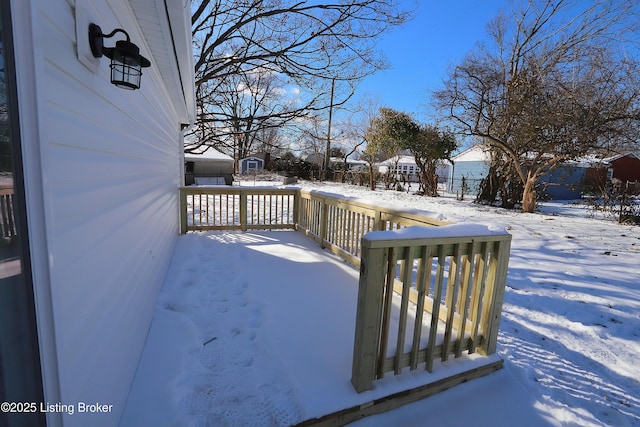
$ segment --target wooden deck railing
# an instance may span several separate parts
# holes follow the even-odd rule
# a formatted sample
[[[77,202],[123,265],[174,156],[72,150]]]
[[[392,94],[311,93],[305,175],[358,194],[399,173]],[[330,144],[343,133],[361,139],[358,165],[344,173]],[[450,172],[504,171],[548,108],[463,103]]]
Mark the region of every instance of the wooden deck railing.
[[[252,229],[294,229],[296,221],[298,190],[292,189],[261,188],[257,187],[185,187],[180,189],[181,219],[181,234],[191,231],[216,230],[230,230],[235,229],[244,231]]]
[[[371,389],[374,381],[392,370],[396,375],[408,366],[412,371],[422,362],[430,373],[436,358],[443,360],[475,352],[488,355],[495,352],[510,249],[511,236],[505,232],[495,232],[481,226],[458,226],[424,216],[370,205],[323,193],[294,189],[243,187],[187,187],[180,190],[181,210],[181,232],[205,230],[295,229],[316,240],[319,244],[360,268],[360,275],[352,372],[352,384],[358,392]],[[398,316],[392,315],[393,299],[400,308]]]
[[[181,232],[210,230],[293,229],[302,232],[319,243],[322,247],[330,250],[356,266],[360,263],[360,241],[363,235],[371,231],[392,230],[414,225],[441,226],[449,223],[421,215],[365,204],[319,192],[296,189],[249,187],[185,187],[180,189],[181,211]]]
[[[322,247],[330,250],[356,266],[360,265],[361,239],[366,233],[372,231],[391,230],[413,225],[434,226],[441,226],[449,223],[421,215],[384,208],[329,195],[325,193],[299,190],[299,208],[297,225],[296,229],[317,241]]]
[[[432,372],[435,357],[445,361],[451,356],[460,357],[463,352],[489,355],[495,352],[509,257],[511,236],[507,233],[492,231],[483,226],[451,225],[436,229],[412,228],[394,232],[372,232],[363,237],[352,375],[352,384],[358,392],[371,389],[373,380],[381,378],[389,371],[399,374],[404,368],[416,369],[423,362],[427,371]],[[397,328],[393,329],[391,319],[393,299],[398,299],[399,313]],[[415,303],[415,310],[409,310],[409,301]],[[424,312],[431,314],[424,320]]]

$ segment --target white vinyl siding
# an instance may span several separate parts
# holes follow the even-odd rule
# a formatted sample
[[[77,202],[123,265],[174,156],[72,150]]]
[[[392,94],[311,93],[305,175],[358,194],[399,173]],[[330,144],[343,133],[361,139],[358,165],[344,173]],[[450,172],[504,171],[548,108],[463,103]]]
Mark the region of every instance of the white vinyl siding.
[[[96,402],[114,405],[111,413],[99,415],[62,414],[64,426],[117,426],[139,360],[160,288],[178,236],[178,197],[182,144],[179,117],[157,68],[144,69],[140,91],[125,91],[109,83],[109,59],[101,57],[98,73],[93,73],[76,59],[75,11],[66,0],[41,0],[32,2],[33,52],[36,82],[21,82],[35,86],[36,105],[20,107],[38,115],[40,141],[30,141],[39,145],[43,181],[30,187],[42,189],[46,234],[40,238],[41,253],[46,253],[49,272],[53,325],[56,345],[60,394],[56,397],[61,403]],[[127,0],[86,0],[77,2],[86,5],[96,23],[107,33],[116,27],[125,28],[146,57],[150,56]],[[108,39],[104,44],[111,45],[116,40]]]

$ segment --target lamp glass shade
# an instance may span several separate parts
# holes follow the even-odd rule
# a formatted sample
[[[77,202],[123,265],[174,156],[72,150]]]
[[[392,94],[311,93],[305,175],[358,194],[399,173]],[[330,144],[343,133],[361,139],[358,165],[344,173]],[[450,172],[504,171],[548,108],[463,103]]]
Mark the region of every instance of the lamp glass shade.
[[[133,90],[139,89],[142,74],[141,69],[141,57],[139,54],[139,49],[133,44],[126,41],[118,41],[115,48],[106,55],[111,58],[111,83],[121,88]]]
[[[133,90],[140,88],[140,84],[142,72],[140,66],[136,66],[128,65],[123,62],[119,62],[114,59],[111,63],[111,83],[121,88]]]

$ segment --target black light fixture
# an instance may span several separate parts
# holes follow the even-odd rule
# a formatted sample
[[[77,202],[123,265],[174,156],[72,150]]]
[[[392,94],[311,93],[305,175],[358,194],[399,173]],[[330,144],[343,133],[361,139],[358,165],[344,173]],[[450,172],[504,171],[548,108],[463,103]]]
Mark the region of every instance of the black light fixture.
[[[140,55],[138,46],[131,42],[128,34],[125,30],[117,28],[108,34],[103,34],[101,28],[97,25],[93,23],[89,25],[89,42],[92,53],[94,57],[99,58],[105,56],[111,59],[111,83],[121,88],[132,90],[139,89],[142,72],[141,68],[151,66],[150,61],[146,58]],[[115,47],[104,47],[103,42],[104,38],[110,38],[119,32],[123,33],[127,39],[117,41]]]

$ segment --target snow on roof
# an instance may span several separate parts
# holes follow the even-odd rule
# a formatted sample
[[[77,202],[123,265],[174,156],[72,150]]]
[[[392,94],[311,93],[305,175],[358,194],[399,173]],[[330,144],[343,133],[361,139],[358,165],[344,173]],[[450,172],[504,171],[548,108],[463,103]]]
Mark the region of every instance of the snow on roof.
[[[395,165],[396,163],[401,164],[415,164],[415,158],[412,156],[406,155],[403,155],[399,156],[395,156],[388,159],[377,164],[382,165]]]
[[[347,163],[350,164],[367,164],[367,162],[363,160],[359,160],[347,158]],[[344,163],[344,158],[340,157],[332,157],[331,156],[330,161],[336,163]]]
[[[581,157],[577,159],[570,163],[576,164],[582,167],[606,167],[610,166],[612,162],[625,157],[631,157],[635,158],[640,159],[640,156],[632,152],[626,152],[628,153],[612,155],[607,157],[603,157],[596,155],[589,155]]]
[[[605,162],[609,163],[624,157],[633,157],[639,159],[640,159],[640,156],[637,154],[632,152],[628,152],[623,154],[619,154],[602,159],[603,162]]]
[[[233,158],[219,151],[212,147],[209,147],[207,150],[201,153],[185,153],[185,160],[203,160],[212,161],[216,160],[221,161],[229,161],[233,162]]]
[[[490,161],[490,154],[487,146],[483,144],[477,144],[455,156],[451,159],[454,163],[457,162],[486,161]]]

